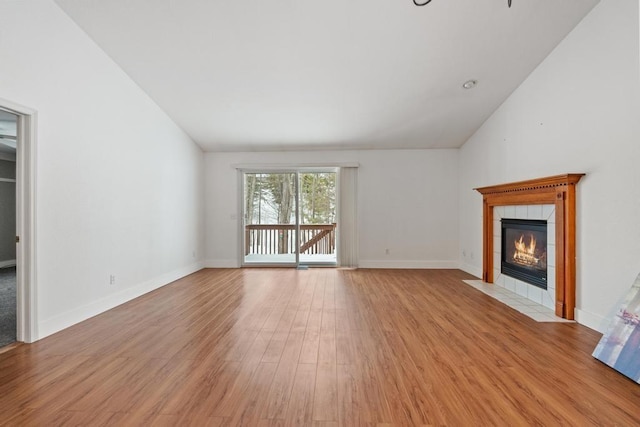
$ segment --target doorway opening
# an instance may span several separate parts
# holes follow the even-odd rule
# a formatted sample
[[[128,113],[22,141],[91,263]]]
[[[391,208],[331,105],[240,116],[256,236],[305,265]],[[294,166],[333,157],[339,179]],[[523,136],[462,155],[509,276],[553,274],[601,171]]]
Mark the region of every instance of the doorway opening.
[[[36,123],[36,111],[0,98],[0,169],[0,196],[6,199],[0,203],[1,216],[0,223],[0,301],[2,316],[5,326],[0,326],[0,347],[16,342],[30,343],[38,339],[37,326],[36,292],[35,225],[36,186],[35,177]]]
[[[336,218],[337,170],[326,170],[254,171],[243,171],[243,266],[295,266],[308,265],[337,266],[337,223]]]
[[[18,116],[9,112],[0,110],[0,348],[13,343],[17,341],[17,289],[16,266],[16,160],[17,136],[17,126]]]

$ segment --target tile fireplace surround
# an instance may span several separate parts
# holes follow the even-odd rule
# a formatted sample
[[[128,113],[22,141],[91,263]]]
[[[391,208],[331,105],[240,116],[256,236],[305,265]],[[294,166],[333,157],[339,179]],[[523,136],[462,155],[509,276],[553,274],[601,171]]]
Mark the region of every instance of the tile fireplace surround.
[[[493,242],[493,250],[494,283],[530,300],[555,311],[555,205],[522,205],[520,206],[495,206],[494,211]],[[547,220],[547,274],[548,278],[546,290],[509,276],[502,274],[500,269],[501,263],[501,218],[536,220]]]
[[[576,185],[584,174],[567,174],[549,177],[474,189],[483,194],[483,281],[494,284],[494,277],[502,286],[513,287],[514,291],[546,306],[554,305],[556,316],[574,320],[575,298],[575,244],[576,222]],[[555,230],[555,235],[548,243],[553,241],[553,246],[549,246],[549,277],[555,272],[555,278],[549,278],[549,284],[554,284],[554,289],[547,289],[555,295],[545,297],[542,289],[530,291],[514,279],[506,278],[499,273],[499,257],[496,261],[496,251],[500,252],[500,218],[509,217],[512,212],[517,219],[519,213],[523,219],[546,219],[548,223],[548,239],[551,230]],[[555,255],[552,259],[552,250]]]

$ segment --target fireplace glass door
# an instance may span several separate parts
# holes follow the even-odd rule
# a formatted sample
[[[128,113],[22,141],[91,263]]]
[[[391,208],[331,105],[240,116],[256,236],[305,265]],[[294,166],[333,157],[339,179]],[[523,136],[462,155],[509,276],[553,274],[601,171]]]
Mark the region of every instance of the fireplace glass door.
[[[547,289],[547,222],[538,220],[502,219],[502,254],[501,273],[523,281],[543,289]]]

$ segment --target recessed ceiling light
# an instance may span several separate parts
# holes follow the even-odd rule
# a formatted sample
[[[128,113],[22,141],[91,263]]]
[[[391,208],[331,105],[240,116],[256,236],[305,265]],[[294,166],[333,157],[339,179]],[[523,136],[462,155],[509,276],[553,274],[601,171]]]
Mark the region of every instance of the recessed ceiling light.
[[[477,81],[475,80],[468,80],[461,86],[465,89],[470,89],[474,88],[477,84]]]

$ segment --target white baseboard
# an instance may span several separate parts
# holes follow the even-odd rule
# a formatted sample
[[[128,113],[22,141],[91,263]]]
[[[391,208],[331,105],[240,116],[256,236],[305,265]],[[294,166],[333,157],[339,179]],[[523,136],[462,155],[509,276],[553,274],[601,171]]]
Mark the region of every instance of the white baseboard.
[[[604,334],[608,326],[608,319],[602,316],[582,310],[576,308],[574,313],[576,322]]]
[[[240,264],[239,264],[238,260],[206,260],[204,263],[205,268],[240,268]]]
[[[464,263],[460,263],[460,270],[464,271],[478,278],[482,278],[482,268],[470,264]]]
[[[17,261],[14,259],[15,260],[10,260],[0,261],[0,268],[12,267],[17,265]]]
[[[459,269],[459,261],[432,261],[410,260],[406,261],[402,260],[361,260],[357,263],[359,268],[384,269]]]
[[[383,260],[361,260],[358,264],[358,268],[387,269],[458,269],[460,265],[458,261],[409,261],[397,260],[393,261]],[[204,263],[205,268],[240,268],[241,266],[238,260],[231,259],[223,260],[217,259],[219,260],[206,260]]]
[[[199,262],[189,266],[172,271],[144,282],[85,305],[60,314],[40,322],[39,321],[38,337],[35,337],[34,341],[44,338],[71,326],[102,313],[147,293],[162,287],[172,282],[202,269],[203,263]]]

